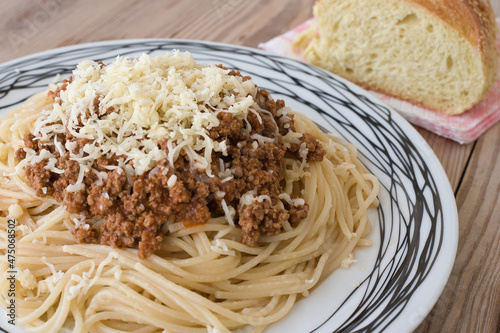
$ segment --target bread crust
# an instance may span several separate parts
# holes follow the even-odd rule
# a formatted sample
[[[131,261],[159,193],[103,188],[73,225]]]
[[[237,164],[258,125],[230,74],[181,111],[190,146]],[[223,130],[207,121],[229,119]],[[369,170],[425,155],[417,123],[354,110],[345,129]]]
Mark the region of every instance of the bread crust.
[[[478,49],[481,55],[485,69],[490,69],[484,72],[488,77],[487,81],[493,84],[496,80],[497,76],[498,58],[498,51],[496,45],[497,26],[495,20],[495,16],[491,4],[489,0],[405,0],[406,2],[416,4],[426,9],[431,14],[436,16],[455,30],[462,36],[469,41],[474,48]]]
[[[498,32],[494,14],[489,0],[399,0],[410,5],[418,7],[446,25],[463,37],[480,55],[485,85],[485,89],[483,98],[495,83],[497,79],[498,57],[499,57],[496,42],[496,37]],[[378,85],[374,85],[369,82],[360,82],[352,81],[366,89],[377,91],[386,94],[402,99],[423,107],[430,108],[445,114],[452,115],[460,114],[466,111],[465,109],[441,109],[437,106],[426,105],[423,101],[413,96],[402,96],[391,91],[386,87]],[[348,0],[317,0],[314,11],[316,16],[321,15],[322,9],[332,3],[341,3]],[[305,50],[307,46],[304,42],[301,47]]]

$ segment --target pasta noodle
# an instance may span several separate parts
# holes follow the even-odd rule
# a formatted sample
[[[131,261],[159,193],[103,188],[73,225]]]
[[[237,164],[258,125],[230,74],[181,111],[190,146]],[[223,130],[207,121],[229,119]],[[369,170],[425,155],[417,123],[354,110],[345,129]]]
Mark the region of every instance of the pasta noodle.
[[[296,225],[285,224],[281,233],[273,236],[261,236],[253,247],[240,242],[241,228],[229,225],[225,217],[210,218],[208,222],[184,228],[181,222],[171,223],[158,251],[144,259],[138,259],[136,248],[119,248],[98,244],[79,244],[70,232],[80,222],[52,197],[39,197],[29,185],[15,156],[15,150],[22,146],[24,134],[32,132],[34,122],[49,101],[46,91],[32,97],[23,105],[2,118],[0,126],[0,240],[5,258],[8,241],[8,219],[16,219],[16,325],[22,325],[30,332],[57,332],[65,328],[78,332],[227,332],[247,326],[253,332],[259,332],[286,316],[296,302],[305,296],[332,271],[347,265],[356,247],[371,245],[366,238],[371,229],[367,214],[368,208],[377,206],[378,181],[359,161],[354,146],[322,131],[308,118],[298,113],[294,117],[297,131],[311,134],[321,142],[327,154],[321,162],[312,162],[304,166],[298,160],[287,159],[284,191],[291,197],[303,198],[309,206],[307,217]],[[7,280],[2,278],[0,305],[6,310],[9,301]],[[6,276],[10,264],[4,259],[0,265],[0,271]]]

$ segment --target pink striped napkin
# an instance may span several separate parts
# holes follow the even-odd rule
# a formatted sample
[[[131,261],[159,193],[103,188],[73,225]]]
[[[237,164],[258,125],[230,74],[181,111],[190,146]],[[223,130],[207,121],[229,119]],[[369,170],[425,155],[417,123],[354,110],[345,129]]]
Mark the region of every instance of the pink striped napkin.
[[[485,99],[471,109],[461,115],[451,116],[447,116],[431,110],[416,106],[410,103],[371,91],[370,92],[397,111],[410,122],[442,136],[464,144],[469,143],[475,140],[498,121],[500,120],[500,63],[498,69],[498,80]],[[315,19],[313,17],[295,28],[264,43],[259,44],[260,48],[268,52],[279,55],[290,57],[300,61],[304,61],[301,55],[293,52],[290,47],[291,43],[299,34],[310,26]],[[497,45],[500,51],[500,33],[497,40]],[[500,30],[500,18],[496,18],[497,25]]]

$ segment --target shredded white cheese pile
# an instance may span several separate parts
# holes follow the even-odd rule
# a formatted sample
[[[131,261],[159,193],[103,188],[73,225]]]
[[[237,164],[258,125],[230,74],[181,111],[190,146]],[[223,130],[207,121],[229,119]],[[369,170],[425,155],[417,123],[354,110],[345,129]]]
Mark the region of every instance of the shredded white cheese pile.
[[[41,140],[52,144],[61,155],[70,151],[70,158],[80,162],[80,176],[75,184],[69,186],[68,191],[82,191],[84,173],[92,170],[93,161],[101,157],[120,156],[117,168],[124,170],[130,176],[142,174],[152,169],[158,161],[167,158],[171,167],[183,149],[188,155],[193,167],[206,170],[209,176],[212,150],[227,155],[226,143],[212,140],[208,135],[208,130],[218,125],[217,112],[231,112],[235,118],[246,120],[249,110],[260,109],[254,99],[258,87],[250,80],[243,81],[240,76],[228,75],[229,70],[197,64],[190,53],[174,52],[155,57],[145,54],[133,59],[118,57],[111,64],[104,66],[89,60],[81,62],[73,72],[73,79],[60,94],[60,105],[57,100],[50,111],[45,109],[34,125],[34,135]],[[42,159],[49,159],[47,169],[57,173],[63,172],[55,167],[56,157],[48,151],[43,149],[37,157],[31,149],[26,149],[27,159],[34,163]],[[75,151],[76,142],[67,140],[64,146],[57,138],[57,134],[65,134],[67,130],[74,138],[90,140],[79,151]],[[168,153],[158,147],[158,140],[167,139]],[[133,160],[133,167],[126,164]],[[246,121],[248,133],[250,126]]]

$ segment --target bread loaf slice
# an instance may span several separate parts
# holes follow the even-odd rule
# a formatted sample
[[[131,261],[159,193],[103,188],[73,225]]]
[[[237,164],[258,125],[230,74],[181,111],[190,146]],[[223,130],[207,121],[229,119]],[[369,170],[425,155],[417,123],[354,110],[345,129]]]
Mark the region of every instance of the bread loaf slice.
[[[469,109],[484,98],[496,80],[498,61],[495,18],[489,0],[318,0],[312,11],[317,18],[317,26],[312,33],[312,39],[303,34],[294,44],[302,49],[304,57],[310,63],[326,69],[366,88],[399,98],[424,107],[450,115],[459,114]]]

